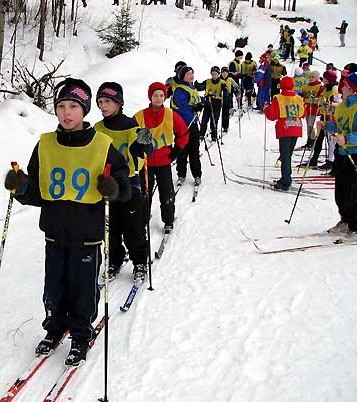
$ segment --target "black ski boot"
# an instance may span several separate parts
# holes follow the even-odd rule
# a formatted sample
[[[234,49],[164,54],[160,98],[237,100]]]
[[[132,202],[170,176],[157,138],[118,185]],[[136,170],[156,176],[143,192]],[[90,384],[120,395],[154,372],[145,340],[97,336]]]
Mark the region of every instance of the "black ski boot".
[[[44,339],[40,341],[38,345],[35,350],[35,355],[38,356],[42,355],[43,356],[49,356],[58,345],[61,340],[63,335],[62,334],[60,335],[52,334],[48,332]]]
[[[84,364],[86,360],[86,356],[88,348],[88,341],[80,341],[72,340],[71,347],[71,348],[67,357],[65,361],[65,365],[68,366],[77,367]]]

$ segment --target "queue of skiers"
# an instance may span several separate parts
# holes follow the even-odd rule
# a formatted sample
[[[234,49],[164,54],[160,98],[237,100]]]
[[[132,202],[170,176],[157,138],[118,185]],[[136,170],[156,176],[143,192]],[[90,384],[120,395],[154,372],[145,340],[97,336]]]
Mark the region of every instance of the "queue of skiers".
[[[349,155],[357,164],[357,65],[353,63],[346,65],[338,89],[336,72],[332,65],[325,71],[321,83],[318,71],[309,71],[308,58],[304,57],[302,66],[295,69],[295,77],[288,77],[285,66],[280,63],[278,52],[269,45],[256,64],[250,52],[236,51],[234,59],[224,67],[212,66],[209,77],[200,83],[194,77],[194,69],[181,60],[175,66],[175,75],[163,83],[154,81],[148,88],[148,106],[138,111],[131,117],[124,115],[124,95],[122,86],[116,82],[103,82],[98,89],[95,99],[103,118],[92,126],[84,118],[91,109],[92,93],[88,85],[80,79],[67,78],[55,88],[54,106],[59,125],[51,132],[42,134],[31,156],[26,173],[17,167],[7,172],[5,186],[21,204],[41,207],[39,227],[45,233],[45,278],[43,300],[46,315],[42,325],[47,334],[36,348],[36,355],[49,355],[68,330],[72,339],[71,347],[65,362],[67,366],[78,366],[85,361],[89,343],[95,334],[92,325],[97,316],[99,297],[98,278],[101,261],[101,246],[104,229],[104,201],[109,199],[109,279],[115,278],[128,254],[133,264],[133,282],[145,281],[149,259],[147,228],[151,213],[151,204],[156,181],[164,232],[168,236],[174,228],[175,208],[175,188],[172,172],[172,162],[176,161],[177,185],[182,185],[186,179],[188,163],[195,187],[201,185],[202,173],[199,149],[201,140],[205,139],[209,123],[211,140],[219,140],[218,122],[221,114],[221,137],[229,128],[229,120],[235,99],[238,108],[254,107],[271,120],[276,120],[276,133],[279,143],[282,177],[275,185],[278,190],[289,190],[291,183],[291,157],[297,138],[302,136],[302,119],[306,118],[308,137],[306,147],[315,150],[309,166],[317,166],[317,160],[325,135],[331,148],[324,168],[330,169],[335,156],[337,163],[335,171],[338,205],[342,223],[357,236],[357,218],[348,199],[348,190],[357,183],[357,178],[342,184],[344,175],[351,170],[348,160]],[[170,97],[170,107],[164,106],[164,101]]]

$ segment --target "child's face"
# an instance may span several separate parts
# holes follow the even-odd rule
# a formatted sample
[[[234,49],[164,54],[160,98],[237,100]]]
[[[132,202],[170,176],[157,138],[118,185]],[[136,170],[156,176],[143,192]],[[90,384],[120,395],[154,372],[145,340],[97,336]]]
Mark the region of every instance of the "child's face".
[[[161,90],[155,90],[152,95],[151,103],[154,108],[158,108],[162,106],[165,100],[165,95],[163,91]]]
[[[219,73],[215,71],[214,70],[211,74],[213,80],[215,80],[219,77]]]
[[[184,81],[187,82],[192,83],[194,80],[194,74],[192,70],[187,71],[184,77]]]
[[[99,97],[97,101],[99,109],[101,110],[103,117],[113,116],[114,115],[118,114],[119,111],[121,106],[118,102],[115,101],[110,98],[104,97]]]
[[[226,79],[227,78],[229,73],[227,71],[223,71],[221,74],[224,79]]]
[[[69,100],[65,100],[60,102],[56,105],[56,112],[59,122],[66,131],[75,131],[83,129],[83,120],[84,114],[82,106],[78,102]]]

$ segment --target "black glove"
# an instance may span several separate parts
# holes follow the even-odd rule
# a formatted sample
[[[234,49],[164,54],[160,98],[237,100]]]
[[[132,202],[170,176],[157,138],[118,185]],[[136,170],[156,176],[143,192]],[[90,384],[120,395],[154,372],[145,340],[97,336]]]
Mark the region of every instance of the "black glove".
[[[170,158],[172,162],[177,159],[177,158],[179,155],[181,151],[181,149],[175,145],[171,150],[170,154]]]
[[[204,107],[204,103],[202,102],[200,102],[194,105],[194,111],[196,112],[200,112]]]
[[[137,142],[140,144],[148,145],[152,143],[152,132],[147,128],[139,128],[136,130],[137,136]]]
[[[22,195],[26,192],[28,184],[28,177],[22,170],[18,170],[16,173],[14,170],[10,170],[7,174],[5,178],[5,187],[6,189],[11,191],[15,191],[15,195]]]
[[[141,144],[136,140],[130,145],[129,150],[130,152],[133,157],[139,157],[143,159],[145,158],[145,152],[147,156],[150,156],[153,151],[153,146],[151,143],[147,145],[145,144]]]
[[[101,195],[110,199],[110,200],[114,200],[118,198],[119,191],[119,187],[118,184],[114,178],[115,177],[109,176],[105,176],[101,174],[97,177],[98,181],[97,188]]]

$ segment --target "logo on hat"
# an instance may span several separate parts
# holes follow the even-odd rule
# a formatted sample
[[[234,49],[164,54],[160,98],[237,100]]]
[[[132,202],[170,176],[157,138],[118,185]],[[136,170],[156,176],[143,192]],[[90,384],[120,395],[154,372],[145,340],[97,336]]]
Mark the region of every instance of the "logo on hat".
[[[77,87],[75,88],[70,92],[73,94],[79,96],[82,100],[86,101],[90,98],[89,97],[87,94],[82,88]]]

